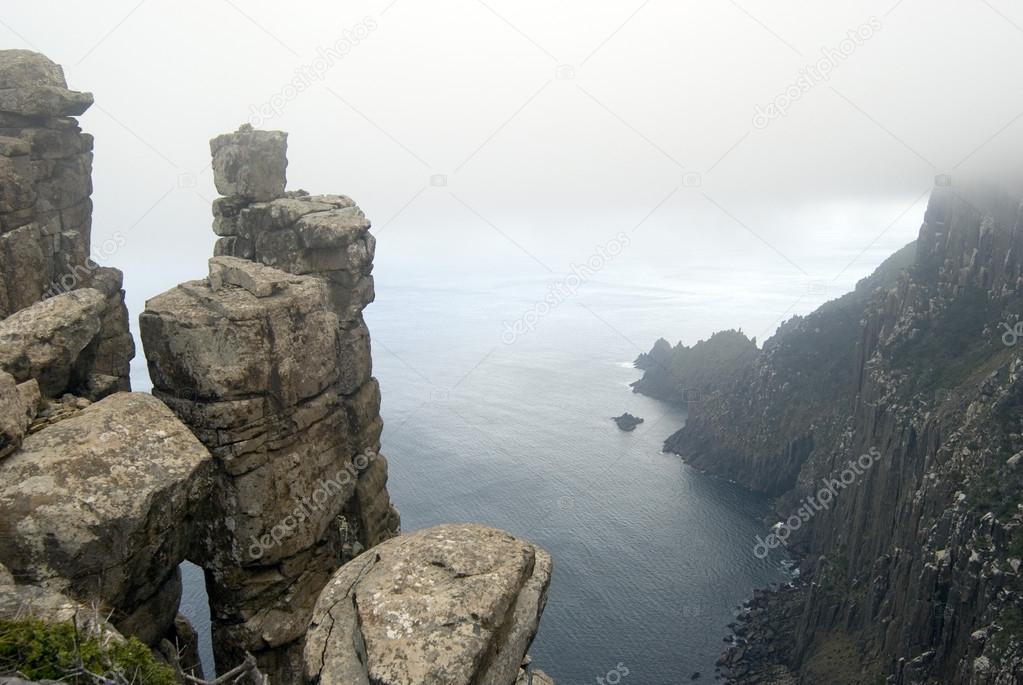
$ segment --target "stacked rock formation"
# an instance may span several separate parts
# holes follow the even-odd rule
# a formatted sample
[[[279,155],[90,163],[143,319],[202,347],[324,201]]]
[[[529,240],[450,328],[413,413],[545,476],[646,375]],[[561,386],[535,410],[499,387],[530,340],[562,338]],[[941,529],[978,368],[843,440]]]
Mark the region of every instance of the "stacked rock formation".
[[[116,629],[153,645],[186,632],[177,615],[181,589],[178,567],[192,546],[187,523],[199,516],[213,486],[213,462],[207,450],[163,403],[148,395],[128,393],[128,367],[135,350],[128,328],[120,271],[90,261],[92,140],[73,119],[92,103],[92,95],[68,90],[61,68],[43,56],[26,50],[0,51],[0,565],[0,612],[6,617],[29,614],[49,620],[65,620],[69,603],[107,615]]]
[[[265,671],[284,683],[301,679],[301,646],[316,597],[340,564],[398,532],[399,520],[386,491],[387,462],[380,452],[379,384],[371,375],[369,337],[361,312],[373,295],[371,270],[374,243],[364,214],[347,197],[285,193],[286,134],[245,129],[212,140],[214,178],[224,197],[214,202],[215,228],[222,235],[207,279],[182,285],[148,302],[140,327],[156,395],[166,401],[213,453],[222,473],[200,561],[208,571],[218,662],[237,662],[243,649],[256,655]]]
[[[528,676],[519,667],[539,622],[550,578],[550,558],[533,545],[480,526],[453,526],[395,539],[400,521],[386,490],[387,462],[380,454],[380,391],[371,369],[370,341],[361,311],[373,298],[372,260],[375,246],[366,218],[349,198],[285,192],[286,134],[243,129],[213,141],[215,180],[224,196],[214,205],[215,229],[222,235],[206,279],[179,286],[151,300],[140,321],[155,395],[128,392],[128,363],[135,352],[127,326],[120,272],[89,261],[91,141],[68,115],[83,112],[92,96],[67,90],[60,68],[35,52],[4,51],[0,53],[0,535],[0,620],[34,617],[47,622],[76,621],[86,629],[142,640],[187,671],[197,664],[196,634],[178,612],[182,589],[179,565],[187,559],[203,565],[208,579],[218,666],[227,671],[251,651],[274,684],[350,682],[334,666],[351,658],[350,645],[360,644],[364,677],[394,685],[433,683],[551,683],[539,670]],[[341,615],[334,599],[344,597],[357,612]],[[322,644],[325,662],[309,657]],[[405,631],[399,641],[389,642],[398,625]]]
[[[69,90],[61,68],[40,54],[22,50],[0,51],[0,271],[4,276],[0,288],[0,365],[22,383],[57,355],[61,370],[43,386],[44,396],[57,397],[64,391],[95,399],[116,391],[130,389],[128,375],[134,349],[128,326],[120,271],[101,267],[90,259],[92,206],[90,198],[93,138],[82,132],[73,116],[82,114],[93,102],[92,94]],[[46,299],[45,311],[24,312]]]

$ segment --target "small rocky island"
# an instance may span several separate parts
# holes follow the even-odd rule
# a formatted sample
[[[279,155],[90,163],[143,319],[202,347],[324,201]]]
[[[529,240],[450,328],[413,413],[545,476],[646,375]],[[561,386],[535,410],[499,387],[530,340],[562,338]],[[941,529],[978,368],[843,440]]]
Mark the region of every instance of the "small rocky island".
[[[640,424],[644,423],[644,419],[633,415],[628,412],[626,412],[621,415],[613,418],[620,430],[627,432],[632,432]]]

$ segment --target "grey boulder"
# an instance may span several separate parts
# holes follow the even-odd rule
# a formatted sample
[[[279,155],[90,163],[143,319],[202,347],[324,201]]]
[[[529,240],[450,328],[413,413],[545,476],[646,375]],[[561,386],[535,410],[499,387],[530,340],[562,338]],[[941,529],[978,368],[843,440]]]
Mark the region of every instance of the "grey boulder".
[[[304,655],[306,682],[328,685],[513,685],[544,608],[552,567],[550,555],[538,547],[501,531],[474,524],[441,526],[393,538],[370,549],[337,571],[318,599],[307,637]]]

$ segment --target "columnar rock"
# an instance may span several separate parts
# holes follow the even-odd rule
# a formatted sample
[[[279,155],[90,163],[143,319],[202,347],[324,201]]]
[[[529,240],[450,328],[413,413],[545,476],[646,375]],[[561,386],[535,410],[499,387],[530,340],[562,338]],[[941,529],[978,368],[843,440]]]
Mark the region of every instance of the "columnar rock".
[[[1019,353],[1023,258],[1023,189],[958,185],[934,189],[916,242],[897,252],[851,292],[808,315],[787,321],[760,351],[741,340],[742,356],[722,333],[690,348],[674,347],[667,367],[649,366],[639,390],[698,386],[704,389],[700,403],[691,404],[686,425],[665,445],[697,466],[777,496],[776,509],[784,525],[760,547],[786,545],[800,556],[800,580],[792,587],[756,595],[737,631],[742,637],[719,662],[733,683],[790,682],[774,676],[781,670],[797,670],[799,682],[887,682],[896,685],[989,685],[1017,682],[1023,667],[1023,514],[1018,498],[1023,485],[1023,362]]]
[[[550,556],[540,548],[503,532],[477,525],[443,525],[386,541],[338,570],[317,601],[303,657],[307,684],[319,685],[511,685],[516,682],[525,654],[536,632],[545,605],[552,567]]]
[[[129,389],[129,362],[134,355],[119,271],[98,266],[90,257],[93,138],[82,132],[73,116],[81,115],[93,102],[92,94],[69,90],[61,67],[38,53],[22,50],[0,50],[0,277],[0,320],[38,304],[41,300],[92,287],[105,297],[97,315],[101,324],[85,347],[78,388],[45,388],[52,397],[68,390],[95,399],[115,391]],[[10,341],[3,342],[8,347],[0,353],[11,353]]]
[[[178,639],[192,632],[177,614],[181,588],[178,564],[192,552],[191,522],[203,517],[216,472],[208,451],[162,402],[150,396],[118,392],[129,389],[129,363],[134,354],[119,270],[97,266],[90,256],[92,137],[82,133],[74,119],[92,103],[92,95],[68,90],[61,68],[43,56],[26,50],[0,51],[0,541],[0,559],[25,585],[0,588],[0,610],[13,611],[15,603],[28,603],[29,612],[46,620],[62,620],[68,601],[108,616],[121,632],[154,645],[167,637]]]
[[[372,298],[372,241],[367,220],[348,197],[285,193],[286,134],[243,129],[212,140],[214,179],[219,191],[231,194],[214,202],[215,230],[222,235],[206,279],[184,284],[151,300],[141,318],[142,336],[155,394],[169,404],[209,448],[220,467],[221,484],[214,496],[202,562],[207,571],[214,621],[215,648],[221,663],[237,663],[242,649],[253,653],[277,683],[300,682],[303,638],[317,595],[336,569],[365,549],[396,534],[400,522],[386,491],[386,460],[378,453],[381,429],[379,388],[371,373],[369,336],[360,312]]]

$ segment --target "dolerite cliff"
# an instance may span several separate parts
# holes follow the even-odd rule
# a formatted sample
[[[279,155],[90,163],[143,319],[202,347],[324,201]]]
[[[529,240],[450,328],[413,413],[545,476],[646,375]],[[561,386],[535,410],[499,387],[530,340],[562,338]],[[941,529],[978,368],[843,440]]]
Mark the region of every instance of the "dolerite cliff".
[[[983,685],[1018,683],[1023,675],[1023,515],[1019,495],[1023,481],[1023,363],[1018,356],[1023,308],[1023,193],[977,186],[934,189],[917,241],[892,257],[851,293],[785,325],[759,349],[737,332],[724,333],[691,347],[657,348],[641,360],[647,369],[636,389],[655,388],[658,395],[682,401],[682,389],[698,388],[698,400],[689,402],[689,421],[665,446],[696,466],[775,496],[780,526],[761,543],[751,540],[751,554],[764,555],[783,540],[800,560],[800,580],[777,592],[757,593],[736,628],[736,644],[719,661],[735,683],[945,683]],[[699,358],[716,360],[712,377],[696,369]]]
[[[128,363],[134,354],[118,271],[96,265],[89,255],[91,140],[68,115],[84,112],[92,96],[68,90],[61,69],[41,55],[24,51],[0,51],[0,460],[0,622],[30,616],[49,622],[77,620],[83,630],[138,638],[185,671],[196,672],[196,633],[178,613],[182,590],[179,564],[188,559],[204,568],[210,599],[217,664],[222,672],[251,658],[273,684],[374,682],[390,685],[512,683],[529,680],[521,666],[544,609],[551,571],[550,556],[532,544],[481,526],[447,526],[403,536],[387,491],[387,461],[380,453],[380,387],[372,376],[370,338],[361,311],[374,297],[372,266],[375,242],[363,212],[346,196],[285,192],[286,133],[243,129],[212,140],[214,179],[223,196],[214,203],[214,229],[220,236],[207,278],[181,285],[149,301],[140,323],[154,394],[128,393]],[[550,683],[539,670],[532,682]]]

